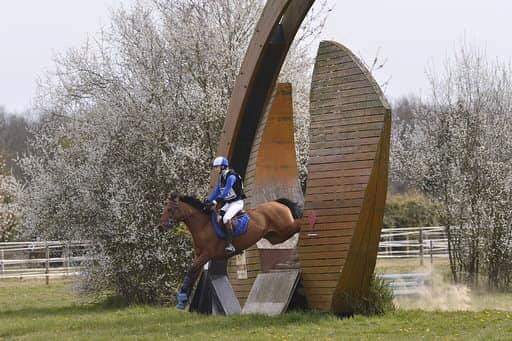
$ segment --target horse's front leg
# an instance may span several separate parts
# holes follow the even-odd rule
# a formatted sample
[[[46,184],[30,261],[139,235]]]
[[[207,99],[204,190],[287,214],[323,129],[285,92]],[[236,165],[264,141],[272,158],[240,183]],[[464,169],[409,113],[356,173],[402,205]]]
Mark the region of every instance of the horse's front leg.
[[[185,309],[194,284],[201,270],[204,265],[209,259],[206,255],[200,255],[195,257],[192,264],[187,273],[184,279],[183,284],[177,296],[178,303],[176,308],[181,309]]]

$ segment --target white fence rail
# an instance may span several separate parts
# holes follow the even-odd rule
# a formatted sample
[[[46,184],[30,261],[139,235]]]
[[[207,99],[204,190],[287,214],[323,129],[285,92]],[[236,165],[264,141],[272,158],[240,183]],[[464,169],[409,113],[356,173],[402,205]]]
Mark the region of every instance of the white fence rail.
[[[382,274],[377,276],[383,279],[392,290],[395,297],[400,296],[411,296],[418,295],[424,289],[432,286],[432,273],[428,272],[429,273],[411,273],[389,274]]]
[[[0,243],[0,280],[11,278],[45,278],[47,283],[53,278],[79,275],[82,270],[82,264],[86,259],[86,252],[89,245],[88,241],[78,242],[45,241],[41,242],[8,242]],[[390,228],[382,230],[378,255],[378,259],[411,258],[419,258],[422,264],[425,257],[430,257],[431,261],[435,257],[447,257],[447,240],[444,227],[412,227],[410,228]]]
[[[45,242],[6,242],[0,243],[0,279],[44,278],[48,284],[50,278],[65,277],[79,275],[82,269],[82,264],[86,257],[86,250],[89,244],[86,242],[70,242],[49,241]]]
[[[393,258],[420,258],[421,261],[425,257],[430,257],[431,259],[435,257],[448,257],[448,242],[444,227],[412,227],[408,228],[390,228],[382,230],[379,246],[378,259]]]

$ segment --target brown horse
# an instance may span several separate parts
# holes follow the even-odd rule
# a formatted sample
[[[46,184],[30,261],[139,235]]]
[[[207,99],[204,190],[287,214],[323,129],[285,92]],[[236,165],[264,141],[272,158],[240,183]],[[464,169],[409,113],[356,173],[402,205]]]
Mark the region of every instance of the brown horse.
[[[229,258],[225,251],[226,241],[218,238],[211,222],[211,210],[196,198],[189,196],[181,196],[172,193],[167,201],[161,217],[160,229],[166,230],[184,221],[192,236],[195,253],[194,261],[186,275],[181,289],[178,295],[178,308],[184,309],[193,286],[204,264],[211,260],[221,260]],[[239,253],[257,243],[263,237],[273,244],[282,243],[301,230],[298,219],[301,215],[298,205],[287,199],[278,199],[278,200],[261,204],[247,212],[250,218],[247,233],[234,238],[232,242]]]

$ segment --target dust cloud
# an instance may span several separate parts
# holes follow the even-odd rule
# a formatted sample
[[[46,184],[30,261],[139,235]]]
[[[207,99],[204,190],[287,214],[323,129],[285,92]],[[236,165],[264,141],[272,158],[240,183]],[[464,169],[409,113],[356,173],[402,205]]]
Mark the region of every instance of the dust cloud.
[[[418,287],[414,295],[406,296],[397,296],[394,301],[397,307],[403,309],[418,309],[430,311],[438,310],[441,311],[449,311],[472,310],[472,302],[471,291],[466,285],[456,285],[444,279],[443,275],[434,269],[430,269],[431,277],[429,282],[422,286]]]

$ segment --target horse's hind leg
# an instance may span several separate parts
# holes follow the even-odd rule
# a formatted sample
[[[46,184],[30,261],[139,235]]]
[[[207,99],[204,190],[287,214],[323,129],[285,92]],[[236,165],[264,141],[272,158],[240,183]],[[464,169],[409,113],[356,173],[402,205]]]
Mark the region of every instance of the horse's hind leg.
[[[284,242],[283,238],[273,231],[269,232],[263,237],[267,240],[273,245],[279,244],[283,242]]]
[[[286,233],[279,233],[275,231],[271,231],[267,233],[264,237],[266,239],[273,245],[280,244],[286,241],[296,234],[296,233],[300,232],[300,228],[299,221],[294,221],[292,226],[288,229],[285,229]]]

